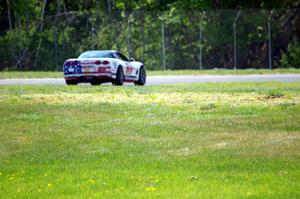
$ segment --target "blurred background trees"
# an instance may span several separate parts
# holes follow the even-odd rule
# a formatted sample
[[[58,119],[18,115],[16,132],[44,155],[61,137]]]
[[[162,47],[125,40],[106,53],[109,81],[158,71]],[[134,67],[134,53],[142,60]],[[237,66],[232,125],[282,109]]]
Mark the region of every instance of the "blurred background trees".
[[[0,0],[0,70],[60,70],[64,60],[71,57],[76,57],[83,51],[93,49],[115,49],[135,58],[144,61],[147,69],[161,69],[163,61],[162,52],[162,42],[164,38],[165,50],[165,60],[167,69],[194,69],[199,68],[200,48],[202,49],[203,68],[233,68],[233,31],[232,24],[238,10],[242,10],[237,26],[238,68],[266,68],[268,64],[268,43],[267,24],[271,9],[275,10],[272,16],[272,66],[277,67],[300,67],[299,60],[300,10],[298,1],[266,0],[258,1],[224,0],[201,1],[197,0],[107,0],[100,1],[95,0]],[[164,29],[164,35],[162,35],[162,25]]]

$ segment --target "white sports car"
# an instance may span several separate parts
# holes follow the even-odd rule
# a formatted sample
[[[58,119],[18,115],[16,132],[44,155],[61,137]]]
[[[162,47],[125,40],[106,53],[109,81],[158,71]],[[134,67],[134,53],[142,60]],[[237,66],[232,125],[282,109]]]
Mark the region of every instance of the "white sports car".
[[[88,82],[94,85],[98,85],[105,82],[111,82],[115,85],[123,85],[124,82],[132,82],[136,85],[144,85],[146,82],[146,73],[145,68],[143,63],[136,61],[132,58],[130,60],[125,56],[118,51],[110,50],[104,50],[102,51],[87,51],[83,53],[76,59],[69,59],[64,62],[64,75],[67,85],[75,85],[82,82]]]

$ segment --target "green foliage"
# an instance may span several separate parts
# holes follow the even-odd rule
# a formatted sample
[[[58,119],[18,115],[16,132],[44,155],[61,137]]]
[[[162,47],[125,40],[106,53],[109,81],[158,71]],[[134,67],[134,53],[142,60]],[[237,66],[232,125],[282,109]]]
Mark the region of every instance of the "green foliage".
[[[284,96],[284,93],[279,89],[271,89],[266,92],[266,97],[271,98],[279,98]]]
[[[292,67],[296,68],[300,68],[300,40],[295,39],[290,43],[289,43],[288,47],[287,52],[283,53],[280,61],[281,65],[281,67],[287,68]]]
[[[238,64],[240,68],[262,68],[267,65],[266,60],[267,20],[270,13],[269,10],[254,10],[248,8],[270,8],[271,2],[262,0],[261,3],[229,1],[214,1],[210,2],[206,1],[189,0],[185,1],[175,0],[158,1],[152,0],[110,0],[104,1],[86,0],[71,1],[27,0],[25,4],[22,0],[7,0],[0,4],[1,27],[0,32],[0,70],[56,70],[60,68],[65,59],[78,56],[82,51],[93,49],[115,49],[145,62],[147,69],[162,69],[162,40],[161,27],[163,18],[165,25],[166,64],[168,69],[195,69],[199,67],[199,50],[201,45],[203,52],[203,63],[206,68],[232,68],[233,62],[232,44],[233,40],[233,34],[232,23],[238,11],[229,9],[243,8],[241,16],[237,24]],[[295,37],[299,38],[297,29],[300,21],[297,8],[293,10],[275,10],[272,19],[273,40],[274,63],[277,67],[281,50],[286,48],[289,38]],[[275,8],[296,7],[296,3],[289,1],[274,1]],[[199,36],[200,26],[203,32],[203,38],[201,43]],[[6,2],[10,2],[10,15],[8,15],[8,6]],[[46,2],[44,15],[42,15],[44,2]],[[10,31],[9,21],[13,23]]]

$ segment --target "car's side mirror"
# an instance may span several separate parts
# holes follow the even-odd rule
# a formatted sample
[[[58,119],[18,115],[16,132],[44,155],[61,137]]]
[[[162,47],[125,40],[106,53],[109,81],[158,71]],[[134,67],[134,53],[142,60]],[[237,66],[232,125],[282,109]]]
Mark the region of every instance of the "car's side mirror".
[[[135,61],[135,59],[131,57],[130,60],[131,61]]]

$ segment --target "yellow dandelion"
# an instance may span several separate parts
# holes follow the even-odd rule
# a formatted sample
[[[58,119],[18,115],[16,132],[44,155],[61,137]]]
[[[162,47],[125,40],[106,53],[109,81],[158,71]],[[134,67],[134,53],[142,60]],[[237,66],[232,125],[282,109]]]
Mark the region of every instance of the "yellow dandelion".
[[[158,180],[157,178],[155,181],[156,183],[160,181]]]
[[[22,191],[19,189],[16,191],[19,193]]]
[[[95,180],[91,179],[90,182],[91,183],[95,183]]]
[[[41,189],[38,189],[38,192],[41,192]]]
[[[251,192],[247,192],[247,194],[248,196],[252,194]]]
[[[0,177],[2,175],[1,171],[0,173]]]
[[[148,187],[147,186],[146,191],[153,192],[156,190],[154,187]]]
[[[14,180],[14,177],[10,177],[9,180]]]
[[[48,183],[48,187],[51,187],[53,185],[50,183]]]
[[[46,173],[43,175],[46,177],[49,175]]]

